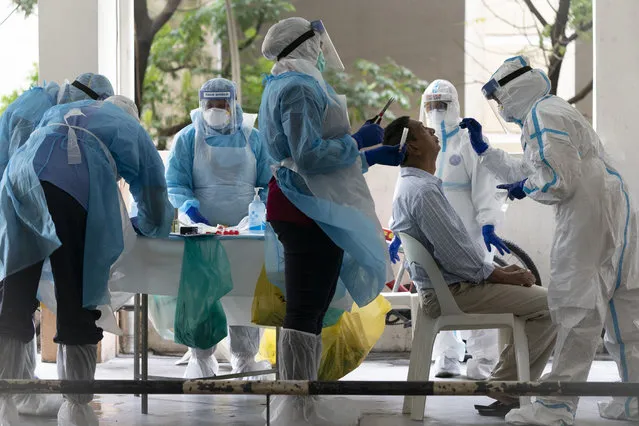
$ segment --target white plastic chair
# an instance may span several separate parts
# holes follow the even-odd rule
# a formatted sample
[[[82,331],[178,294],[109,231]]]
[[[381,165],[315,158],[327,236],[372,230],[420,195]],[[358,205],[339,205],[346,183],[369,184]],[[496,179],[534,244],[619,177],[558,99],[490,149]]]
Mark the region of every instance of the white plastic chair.
[[[418,293],[411,296],[411,310],[413,325],[413,338],[408,376],[408,381],[427,381],[429,377],[433,345],[438,332],[444,330],[464,330],[502,328],[512,329],[513,338],[519,381],[530,381],[530,371],[528,343],[525,331],[525,321],[520,319],[509,313],[499,314],[468,314],[461,311],[448,287],[438,266],[428,251],[417,240],[406,234],[400,233],[406,259],[410,263],[419,264],[427,273],[435,291],[441,310],[441,315],[436,318],[431,318],[420,305]],[[418,396],[412,397],[406,396],[404,400],[403,413],[410,414],[413,420],[423,421],[427,396]],[[521,406],[529,402],[529,398],[521,397],[520,402]]]

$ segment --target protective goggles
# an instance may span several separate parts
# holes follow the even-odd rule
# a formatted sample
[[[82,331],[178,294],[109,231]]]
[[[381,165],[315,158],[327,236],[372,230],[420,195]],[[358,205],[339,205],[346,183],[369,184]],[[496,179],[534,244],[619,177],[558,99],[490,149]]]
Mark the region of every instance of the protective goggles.
[[[277,58],[278,61],[286,57],[301,45],[301,44],[315,36],[320,37],[320,48],[325,58],[327,67],[340,71],[344,70],[344,66],[322,21],[320,20],[311,21],[311,28],[297,38],[281,51]]]
[[[487,100],[492,100],[499,101],[496,96],[496,93],[499,88],[503,87],[511,81],[527,72],[533,69],[529,66],[524,66],[498,80],[493,78],[486,83],[482,88],[482,92]]]

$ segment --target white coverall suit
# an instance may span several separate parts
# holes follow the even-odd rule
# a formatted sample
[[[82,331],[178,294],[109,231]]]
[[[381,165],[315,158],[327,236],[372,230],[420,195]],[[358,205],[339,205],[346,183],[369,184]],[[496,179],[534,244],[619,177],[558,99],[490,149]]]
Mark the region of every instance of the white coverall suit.
[[[556,229],[551,252],[551,273],[548,291],[549,305],[553,321],[559,327],[551,373],[541,379],[549,381],[586,381],[599,343],[602,327],[606,330],[605,344],[618,366],[620,377],[625,382],[639,382],[639,263],[637,215],[627,183],[611,164],[600,139],[589,123],[576,109],[559,97],[548,95],[551,85],[545,73],[538,69],[531,69],[500,87],[493,94],[500,104],[501,115],[509,121],[518,122],[522,128],[521,140],[524,156],[521,161],[498,149],[490,148],[481,155],[481,163],[491,169],[503,183],[514,183],[526,179],[522,189],[527,196],[541,203],[555,206]],[[508,424],[559,425],[573,425],[578,398],[545,397],[536,399],[535,403],[510,412],[506,417]],[[600,415],[607,418],[639,420],[636,398],[619,398],[599,404]],[[493,75],[496,82],[528,65],[527,59],[519,56],[508,60]]]
[[[494,250],[488,251],[482,235],[482,225],[497,225],[502,215],[501,208],[502,202],[496,189],[497,181],[490,171],[480,165],[479,158],[469,142],[468,130],[460,128],[460,108],[457,91],[451,82],[437,79],[428,86],[423,95],[420,113],[420,120],[436,131],[437,136],[441,142],[441,150],[437,159],[435,176],[442,180],[444,194],[462,220],[469,233],[480,246],[485,249],[487,261],[493,262]],[[483,380],[489,376],[499,356],[498,339],[498,329],[465,331],[441,331],[436,338],[433,353],[436,375],[440,377],[458,376],[460,369],[459,361],[464,361],[465,349],[461,336],[466,337],[468,344],[468,352],[472,357],[467,364],[467,376],[472,379]],[[427,113],[426,102],[443,102],[448,106],[445,111],[434,109]]]

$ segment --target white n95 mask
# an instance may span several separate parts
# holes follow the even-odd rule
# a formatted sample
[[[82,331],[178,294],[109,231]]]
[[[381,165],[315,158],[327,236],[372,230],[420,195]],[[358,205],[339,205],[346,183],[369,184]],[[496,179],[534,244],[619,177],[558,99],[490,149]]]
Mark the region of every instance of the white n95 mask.
[[[222,129],[230,123],[230,116],[229,112],[224,109],[215,108],[211,108],[203,112],[203,117],[206,123],[210,126],[215,129]]]

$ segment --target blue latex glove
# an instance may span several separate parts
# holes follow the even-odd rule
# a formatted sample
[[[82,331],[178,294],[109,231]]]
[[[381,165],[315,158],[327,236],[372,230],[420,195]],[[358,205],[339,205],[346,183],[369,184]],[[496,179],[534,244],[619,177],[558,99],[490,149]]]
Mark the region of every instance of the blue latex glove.
[[[137,216],[130,218],[131,223],[134,230],[138,235],[143,236],[139,228],[139,220]]]
[[[389,246],[389,251],[390,259],[393,264],[395,264],[400,261],[399,254],[398,256],[399,249],[401,245],[401,241],[399,237],[396,235]]]
[[[384,129],[377,124],[370,123],[366,123],[354,134],[352,136],[357,142],[359,149],[370,147],[382,143],[384,136]]]
[[[476,153],[480,155],[487,150],[489,146],[483,138],[482,129],[481,124],[472,118],[463,118],[459,126],[463,129],[467,128],[469,133],[471,144]]]
[[[187,209],[186,214],[194,223],[202,223],[200,224],[210,225],[209,221],[201,214],[198,208],[192,206]]]
[[[504,253],[512,253],[499,237],[495,234],[494,229],[494,225],[484,225],[482,228],[482,232],[485,244],[488,251],[491,251],[490,245],[494,246],[501,255],[504,255]]]
[[[391,146],[385,145],[364,152],[368,165],[371,166],[377,164],[389,166],[399,166],[403,161],[407,146],[406,144],[402,150],[399,149],[399,145]]]
[[[528,180],[526,179],[518,182],[507,184],[503,184],[497,185],[497,189],[508,190],[508,198],[511,200],[518,199],[522,199],[526,197],[526,194],[523,189],[525,182]]]

